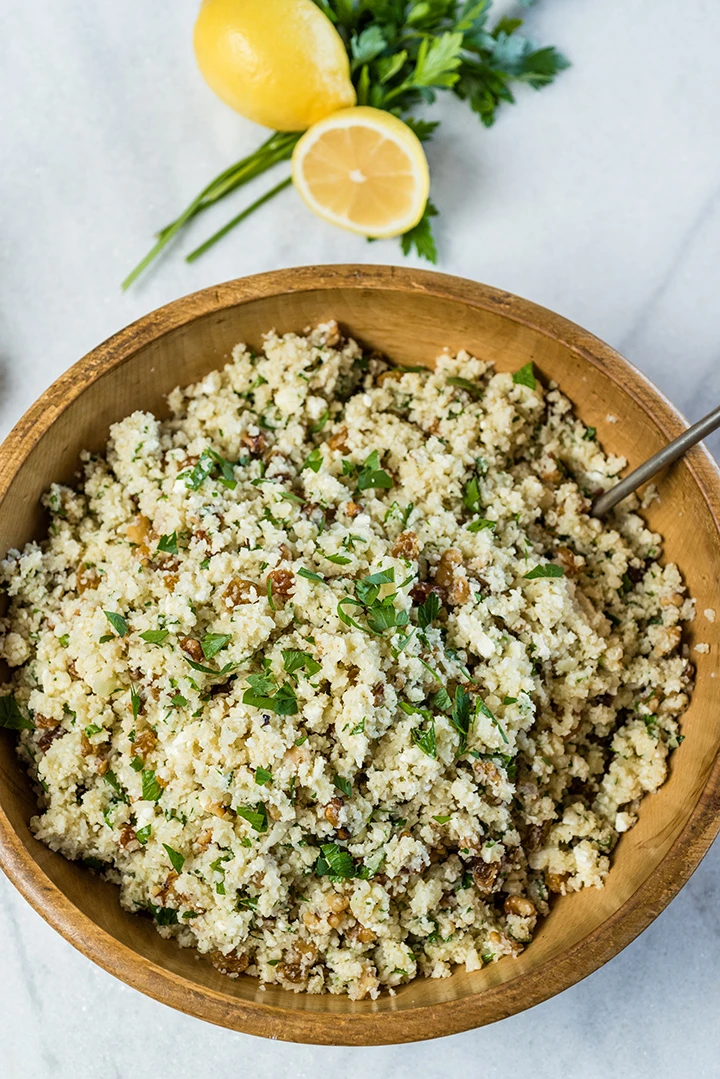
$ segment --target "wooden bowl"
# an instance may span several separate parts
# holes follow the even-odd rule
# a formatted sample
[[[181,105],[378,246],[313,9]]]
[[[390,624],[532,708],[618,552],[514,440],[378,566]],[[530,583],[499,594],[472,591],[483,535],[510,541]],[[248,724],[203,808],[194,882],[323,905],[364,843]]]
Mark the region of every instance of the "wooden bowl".
[[[558,899],[526,952],[473,973],[457,972],[444,981],[419,979],[376,1001],[351,1002],[345,997],[296,995],[245,976],[230,981],[192,951],[162,939],[149,921],[122,911],[116,888],[36,842],[27,825],[36,808],[28,779],[16,756],[11,731],[0,737],[0,865],[33,907],[74,946],[109,972],[158,1000],[219,1025],[268,1037],[327,1045],[396,1043],[445,1035],[490,1022],[527,1008],[579,981],[621,950],[656,917],[693,873],[720,826],[720,679],[714,671],[720,638],[720,618],[712,625],[701,612],[720,607],[717,569],[720,564],[720,476],[705,448],[697,447],[659,481],[662,499],[647,511],[647,519],[665,538],[665,557],[677,562],[700,612],[688,635],[690,644],[708,642],[710,653],[692,653],[698,684],[683,722],[684,742],[672,756],[670,778],[659,792],[643,800],[638,825],[620,840],[606,887]],[[39,498],[53,479],[72,482],[81,448],[103,449],[110,424],[138,408],[165,413],[164,395],[223,363],[237,340],[259,346],[264,330],[295,331],[332,317],[361,342],[407,364],[430,364],[443,347],[466,349],[506,370],[534,361],[545,378],[557,380],[606,449],[622,455],[634,466],[684,429],[684,420],[647,380],[607,345],[559,316],[496,289],[439,274],[386,267],[308,267],[265,274],[207,289],[153,312],[105,342],[69,370],[29,410],[5,441],[0,462],[0,552],[44,533]]]

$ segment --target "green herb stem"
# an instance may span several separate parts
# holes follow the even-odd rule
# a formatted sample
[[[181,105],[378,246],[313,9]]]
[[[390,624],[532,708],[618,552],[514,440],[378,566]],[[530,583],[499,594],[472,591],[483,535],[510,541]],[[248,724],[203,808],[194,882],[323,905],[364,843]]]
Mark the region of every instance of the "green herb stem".
[[[122,283],[123,290],[129,288],[170,242],[193,218],[230,193],[284,160],[289,160],[300,133],[275,132],[254,152],[228,168],[212,180],[176,219],[158,232],[155,244]]]
[[[186,262],[192,263],[245,219],[264,204],[285,189],[292,183],[292,178],[288,177],[257,199],[237,215],[196,249],[186,256]]]

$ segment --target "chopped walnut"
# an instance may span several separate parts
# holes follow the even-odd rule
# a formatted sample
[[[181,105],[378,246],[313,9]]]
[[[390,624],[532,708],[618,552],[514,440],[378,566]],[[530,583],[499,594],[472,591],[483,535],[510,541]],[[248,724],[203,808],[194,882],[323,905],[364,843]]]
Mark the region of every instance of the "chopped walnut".
[[[231,608],[250,603],[258,598],[260,587],[245,579],[237,578],[232,578],[222,593],[222,598],[226,607]]]
[[[327,444],[330,449],[344,453],[348,452],[349,448],[347,441],[347,436],[348,434],[347,427],[343,425],[327,440]]]
[[[261,456],[268,447],[268,439],[262,431],[255,435],[245,432],[241,437],[241,442],[248,450],[251,456],[257,457]]]
[[[324,815],[327,821],[337,828],[339,826],[340,820],[339,815],[344,803],[342,799],[338,797],[334,797],[328,804],[324,806]]]
[[[399,534],[396,539],[391,552],[393,556],[413,560],[417,558],[420,548],[417,535],[412,531],[406,531]]]
[[[44,730],[54,728],[59,725],[59,720],[35,713],[35,728]]]
[[[535,907],[531,900],[525,897],[514,895],[508,895],[505,900],[504,905],[504,911],[507,915],[512,914],[527,918],[536,916],[537,912]]]
[[[322,927],[323,923],[322,919],[314,912],[307,910],[303,912],[302,917],[303,924],[312,932],[317,932]]]
[[[668,596],[661,596],[659,601],[661,606],[665,607],[671,605],[677,608],[681,607],[684,601],[683,596],[678,593],[675,593]]]
[[[158,905],[164,905],[174,892],[173,886],[179,875],[176,871],[172,870],[168,874],[163,885],[153,889],[153,897],[158,900]]]
[[[150,753],[155,747],[157,743],[157,737],[154,731],[148,728],[140,734],[136,736],[133,746],[136,754],[140,756],[144,756]]]
[[[203,661],[204,656],[200,640],[187,636],[180,639],[179,643],[182,650],[194,661],[199,663]]]
[[[336,913],[341,913],[349,908],[349,900],[343,895],[337,892],[333,892],[326,897],[326,903],[330,910]]]
[[[576,578],[579,574],[585,563],[584,558],[575,554],[571,549],[565,546],[559,546],[555,553],[556,559],[565,571],[566,576],[570,578]]]
[[[267,580],[272,582],[272,592],[273,596],[278,596],[282,598],[286,598],[293,594],[294,588],[294,574],[289,570],[278,568],[268,573]]]
[[[422,605],[426,600],[430,593],[435,593],[442,602],[447,602],[447,591],[439,585],[436,581],[420,581],[410,590],[410,594],[413,604],[418,605]]]
[[[129,825],[125,825],[120,833],[119,842],[120,846],[125,850],[132,851],[140,849],[141,845],[137,838],[134,828]]]
[[[236,977],[245,971],[249,965],[250,960],[246,954],[240,953],[236,950],[234,950],[225,955],[218,951],[211,952],[209,956],[211,962],[216,969],[221,973],[232,977]]]
[[[61,738],[69,732],[62,725],[58,725],[46,730],[37,743],[39,750],[44,753],[49,749],[53,742]]]
[[[680,626],[668,626],[666,627],[658,627],[661,631],[656,637],[652,655],[656,657],[661,657],[669,654],[681,641],[682,631]]]

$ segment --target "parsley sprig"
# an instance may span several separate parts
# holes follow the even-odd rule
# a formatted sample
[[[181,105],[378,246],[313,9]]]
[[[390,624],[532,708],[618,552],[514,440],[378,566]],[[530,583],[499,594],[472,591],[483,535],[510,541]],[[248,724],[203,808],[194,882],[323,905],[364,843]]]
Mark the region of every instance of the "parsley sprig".
[[[416,117],[416,109],[433,103],[440,91],[448,91],[467,103],[486,127],[493,125],[499,105],[515,102],[513,87],[524,84],[538,90],[551,82],[569,63],[553,46],[537,48],[521,31],[522,19],[505,16],[494,22],[491,16],[492,0],[314,0],[334,24],[348,52],[358,104],[387,110],[403,119],[423,142],[431,138],[439,123]],[[126,290],[195,217],[247,183],[290,158],[301,133],[276,131],[256,150],[216,176],[173,222],[160,231],[153,247],[122,283]],[[414,249],[418,255],[434,263],[438,257],[430,220],[439,212],[429,200],[422,220],[399,239],[405,255]],[[216,233],[185,257],[192,262],[291,183],[287,176],[245,207]]]

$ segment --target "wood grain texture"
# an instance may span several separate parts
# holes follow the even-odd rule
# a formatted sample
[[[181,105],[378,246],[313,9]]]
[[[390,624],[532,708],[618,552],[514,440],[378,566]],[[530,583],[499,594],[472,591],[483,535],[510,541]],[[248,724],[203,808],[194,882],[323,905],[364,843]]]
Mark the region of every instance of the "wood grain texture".
[[[148,920],[121,911],[115,888],[34,841],[28,826],[36,805],[9,732],[0,736],[0,866],[39,913],[85,955],[132,986],[183,1011],[230,1028],[279,1039],[328,1044],[383,1044],[441,1036],[493,1021],[536,1004],[583,978],[622,949],[655,918],[693,873],[720,826],[720,676],[716,677],[720,623],[710,624],[700,614],[688,633],[688,643],[708,642],[709,654],[693,654],[698,683],[683,724],[685,741],[672,757],[670,778],[662,789],[643,801],[638,825],[620,840],[606,888],[560,898],[523,955],[470,974],[459,971],[446,980],[418,980],[374,1002],[292,994],[274,986],[262,991],[254,978],[226,979],[193,953],[161,938]],[[4,443],[0,457],[0,554],[43,534],[39,497],[53,480],[72,481],[81,448],[103,449],[110,424],[138,408],[164,413],[164,395],[221,364],[239,339],[258,347],[264,330],[301,330],[312,323],[335,317],[350,334],[402,363],[430,365],[442,348],[464,348],[508,371],[532,360],[545,380],[554,379],[576,404],[579,417],[596,428],[604,449],[626,457],[633,467],[686,427],[682,418],[639,372],[607,345],[561,317],[496,289],[433,273],[387,267],[332,266],[286,270],[235,281],[191,295],[155,311],[106,341],[63,375],[22,418]],[[720,608],[720,474],[704,448],[698,447],[659,478],[662,500],[647,511],[649,525],[664,534],[666,559],[677,561],[699,609]]]

